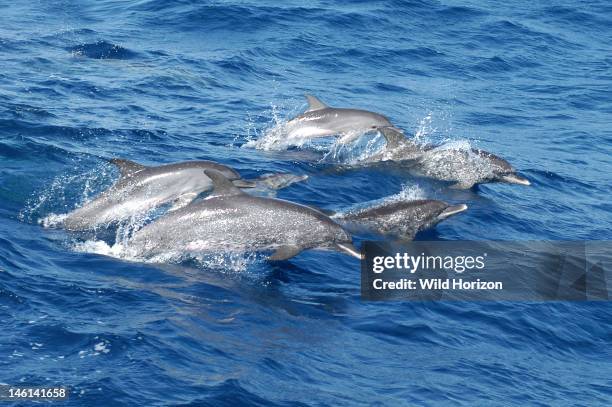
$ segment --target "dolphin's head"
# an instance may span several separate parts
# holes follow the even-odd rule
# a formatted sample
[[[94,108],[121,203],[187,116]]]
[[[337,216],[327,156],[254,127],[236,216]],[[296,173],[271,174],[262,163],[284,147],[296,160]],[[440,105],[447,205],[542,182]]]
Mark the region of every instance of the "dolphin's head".
[[[396,129],[386,116],[377,113],[371,112],[367,112],[371,114],[365,115],[364,119],[368,122],[371,130],[375,131],[381,128],[390,127]],[[401,130],[397,129],[398,130],[401,132]]]
[[[531,185],[530,181],[526,178],[518,174],[511,164],[504,159],[491,153],[480,150],[474,150],[478,155],[488,161],[493,169],[492,173],[491,181],[496,182],[524,185],[526,186]]]

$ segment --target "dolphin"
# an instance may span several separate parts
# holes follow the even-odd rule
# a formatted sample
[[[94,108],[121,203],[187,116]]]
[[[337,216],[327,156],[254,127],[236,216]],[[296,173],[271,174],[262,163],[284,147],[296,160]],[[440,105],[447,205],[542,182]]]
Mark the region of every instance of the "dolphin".
[[[63,221],[64,228],[73,231],[82,231],[97,228],[146,214],[149,210],[170,203],[174,206],[170,210],[184,206],[193,200],[201,193],[212,189],[212,181],[204,174],[203,169],[212,169],[222,173],[238,187],[249,188],[255,187],[261,183],[268,187],[281,188],[304,178],[295,175],[293,179],[286,174],[279,174],[268,176],[262,180],[243,180],[234,169],[212,161],[192,161],[169,164],[153,167],[149,167],[124,159],[111,159],[110,162],[116,165],[122,174],[116,183],[92,200],[68,214]]]
[[[290,120],[286,123],[284,129],[286,133],[286,137],[285,142],[299,141],[309,139],[334,135],[342,135],[340,142],[345,143],[354,139],[366,132],[375,130],[380,127],[393,127],[388,118],[380,114],[364,110],[345,108],[336,108],[328,106],[312,95],[305,95],[308,102],[308,107],[305,112]]]
[[[358,258],[362,257],[352,244],[352,238],[343,228],[326,215],[313,208],[282,200],[249,195],[240,190],[221,172],[207,168],[204,173],[212,182],[214,187],[209,197],[165,215],[136,232],[128,242],[126,250],[137,258],[153,259],[157,256],[180,252],[225,252],[274,251],[269,260],[286,260],[307,249],[322,248],[337,250]]]
[[[344,226],[347,230],[356,231],[364,229],[369,232],[385,236],[389,236],[405,240],[412,240],[418,232],[432,227],[441,221],[466,210],[468,205],[463,204],[453,205],[442,201],[422,199],[424,200],[382,202],[382,204],[338,214],[331,217]]]
[[[530,181],[526,178],[519,175],[509,162],[500,157],[486,151],[478,149],[452,149],[445,146],[423,145],[406,138],[402,131],[394,127],[387,126],[378,129],[386,140],[385,148],[380,152],[365,159],[363,163],[372,163],[386,161],[398,162],[415,174],[440,180],[454,182],[452,187],[458,189],[468,189],[479,183],[498,182],[525,185],[530,185]]]

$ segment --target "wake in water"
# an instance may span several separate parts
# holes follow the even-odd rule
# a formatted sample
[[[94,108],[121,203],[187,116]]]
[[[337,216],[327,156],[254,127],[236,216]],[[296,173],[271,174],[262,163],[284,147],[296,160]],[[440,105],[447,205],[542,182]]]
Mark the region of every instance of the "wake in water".
[[[83,241],[75,241],[69,246],[74,252],[97,254],[116,258],[127,261],[138,262],[152,264],[176,264],[189,265],[198,268],[224,273],[247,272],[253,265],[265,262],[265,256],[261,254],[252,252],[230,252],[204,253],[196,250],[190,251],[172,250],[150,257],[142,257],[139,252],[125,243],[118,243],[110,244],[104,240],[90,239]]]

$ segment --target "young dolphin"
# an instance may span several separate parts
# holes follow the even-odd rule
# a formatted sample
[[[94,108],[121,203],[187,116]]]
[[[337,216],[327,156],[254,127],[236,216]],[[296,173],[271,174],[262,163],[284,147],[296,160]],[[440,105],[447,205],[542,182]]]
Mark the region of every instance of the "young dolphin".
[[[466,210],[467,204],[452,205],[438,200],[414,200],[412,201],[398,201],[386,202],[374,206],[338,214],[331,217],[351,231],[365,230],[380,235],[393,237],[405,240],[412,240],[418,232],[432,227],[441,221]]]
[[[496,182],[525,185],[530,185],[529,180],[517,174],[515,169],[504,159],[488,152],[477,149],[451,149],[444,146],[420,145],[409,139],[399,130],[393,127],[382,127],[378,129],[386,139],[386,145],[383,151],[367,158],[364,162],[371,163],[386,161],[397,162],[409,168],[412,173],[440,180],[454,182],[452,188],[463,189],[468,189],[479,183]]]
[[[244,181],[237,172],[230,167],[211,161],[192,161],[149,167],[125,159],[111,159],[110,162],[116,165],[121,173],[121,177],[116,183],[89,202],[69,213],[63,221],[63,225],[67,230],[78,231],[93,229],[145,214],[152,209],[169,203],[173,204],[173,209],[186,205],[194,199],[201,193],[211,189],[213,185],[210,179],[204,174],[203,169],[210,169],[219,171],[238,187],[251,188],[259,185],[259,180]],[[269,176],[262,181],[266,186],[279,188],[284,187],[292,183],[285,174]],[[296,176],[295,181],[305,178]]]
[[[353,247],[351,236],[340,226],[326,215],[312,208],[282,200],[249,195],[239,190],[223,173],[210,169],[203,171],[215,186],[211,195],[205,199],[191,204],[166,215],[136,232],[129,242],[127,248],[135,257],[151,259],[159,255],[165,255],[180,252],[225,252],[274,251],[269,260],[283,260],[291,258],[304,250],[318,248],[327,248],[340,251],[360,258],[358,251]]]
[[[392,126],[388,118],[380,114],[364,110],[345,108],[336,108],[328,106],[315,97],[310,95],[305,95],[308,102],[308,108],[305,112],[290,120],[286,124],[285,130],[287,134],[286,141],[290,142],[334,135],[342,135],[341,143],[346,143],[366,132],[374,130],[379,127]]]

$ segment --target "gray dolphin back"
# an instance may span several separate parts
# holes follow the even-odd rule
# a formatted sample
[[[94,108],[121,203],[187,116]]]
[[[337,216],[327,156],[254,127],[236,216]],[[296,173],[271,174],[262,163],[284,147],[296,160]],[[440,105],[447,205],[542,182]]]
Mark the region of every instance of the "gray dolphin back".
[[[445,202],[437,200],[415,200],[407,201],[384,202],[379,205],[339,215],[336,218],[350,228],[363,229],[379,235],[396,237],[402,239],[411,240],[418,232],[433,226],[449,216],[467,209],[465,205],[454,207]],[[452,213],[446,214],[445,211],[449,208],[454,208]]]

